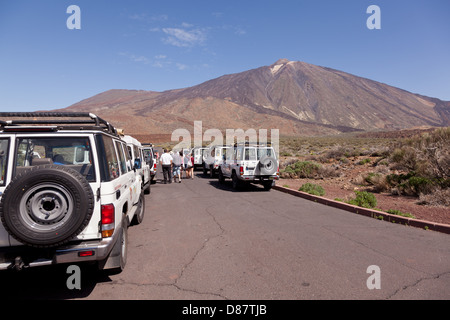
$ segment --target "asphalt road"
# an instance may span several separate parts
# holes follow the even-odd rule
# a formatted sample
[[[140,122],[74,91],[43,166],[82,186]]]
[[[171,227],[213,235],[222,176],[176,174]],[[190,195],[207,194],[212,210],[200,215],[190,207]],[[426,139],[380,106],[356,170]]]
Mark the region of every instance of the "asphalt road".
[[[0,273],[1,295],[9,298],[54,299],[153,299],[206,300],[213,299],[247,300],[398,299],[450,299],[450,235],[384,222],[315,203],[274,190],[266,192],[257,185],[238,192],[233,191],[229,181],[221,186],[217,180],[206,178],[197,170],[195,179],[164,185],[159,181],[152,186],[151,194],[146,196],[146,211],[144,221],[141,225],[130,227],[128,261],[125,271],[116,275],[99,274],[82,268],[81,290],[69,290],[66,285],[68,275],[64,266],[29,269],[19,273]],[[368,273],[369,266],[377,266],[380,272]],[[367,280],[372,284],[379,285],[379,289],[368,289]]]

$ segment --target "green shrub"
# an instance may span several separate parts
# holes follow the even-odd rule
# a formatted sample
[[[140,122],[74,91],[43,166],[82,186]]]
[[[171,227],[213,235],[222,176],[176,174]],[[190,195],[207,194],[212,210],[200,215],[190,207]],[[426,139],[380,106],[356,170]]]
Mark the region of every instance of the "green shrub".
[[[400,211],[401,210],[392,209],[390,209],[386,211],[387,213],[401,216],[406,217],[407,217],[415,219],[415,216],[409,213],[405,213]]]
[[[281,156],[289,157],[293,155],[291,153],[287,151],[284,151],[280,153],[280,157]]]
[[[309,194],[320,196],[324,196],[325,195],[325,191],[324,190],[321,186],[315,184],[309,183],[305,183],[307,184],[303,184],[299,189],[299,191],[305,192]]]
[[[361,160],[357,163],[360,165],[363,165],[367,163],[370,163],[371,161],[371,159],[370,158],[366,158],[366,159]]]
[[[427,194],[432,192],[434,184],[433,181],[427,178],[422,177],[418,176],[413,176],[408,179],[408,184],[409,186],[412,190],[415,195],[420,195],[418,194],[423,193]]]
[[[375,208],[377,205],[377,201],[375,196],[371,193],[364,191],[355,191],[355,193],[356,197],[354,199],[350,199],[347,203],[358,206],[371,209]]]
[[[421,176],[418,176],[413,170],[407,174],[391,174],[386,177],[386,181],[389,187],[393,187],[397,188],[400,193],[409,195],[418,196],[421,194],[428,194],[434,192],[435,189],[446,180],[432,179]]]

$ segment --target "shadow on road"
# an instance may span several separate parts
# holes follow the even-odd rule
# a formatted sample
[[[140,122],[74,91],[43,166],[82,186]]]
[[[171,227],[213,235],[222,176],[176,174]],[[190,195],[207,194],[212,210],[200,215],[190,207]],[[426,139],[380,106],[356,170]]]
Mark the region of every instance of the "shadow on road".
[[[241,185],[237,190],[233,189],[231,180],[226,180],[222,183],[219,182],[218,179],[210,179],[209,184],[217,189],[225,191],[242,193],[259,192],[266,192],[262,186],[257,184],[247,183]]]
[[[106,282],[110,282],[111,280],[106,273],[97,271],[93,266],[80,266],[80,273],[81,277],[80,282],[80,290],[76,289],[70,290],[67,285],[67,281],[71,277],[72,272],[67,273],[67,269],[69,265],[59,265],[55,266],[49,266],[26,269],[19,271],[8,270],[0,272],[0,279],[1,289],[0,298],[5,299],[18,300],[22,299],[33,300],[46,300],[73,299],[86,297],[90,295],[97,283]]]

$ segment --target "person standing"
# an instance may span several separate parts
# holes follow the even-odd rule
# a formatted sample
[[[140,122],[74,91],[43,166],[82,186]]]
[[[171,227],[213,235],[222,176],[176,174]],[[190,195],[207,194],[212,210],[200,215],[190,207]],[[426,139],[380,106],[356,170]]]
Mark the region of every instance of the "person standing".
[[[173,173],[174,181],[175,183],[178,176],[178,182],[181,183],[181,168],[180,168],[183,163],[183,157],[182,159],[183,153],[180,151],[179,153],[177,152],[174,153],[173,158]]]
[[[183,159],[184,161],[185,173],[185,177],[187,180],[190,176],[190,161],[191,163],[190,156],[187,154],[185,154]]]
[[[164,153],[160,156],[160,162],[162,166],[163,173],[164,179],[164,184],[168,183],[167,182],[168,179],[170,184],[171,182],[172,184],[172,174],[171,169],[173,161],[173,160],[172,156],[168,153],[167,149],[164,149]]]
[[[194,179],[194,159],[193,154],[189,154],[190,162],[188,163],[188,167],[190,164],[190,175],[191,179]]]

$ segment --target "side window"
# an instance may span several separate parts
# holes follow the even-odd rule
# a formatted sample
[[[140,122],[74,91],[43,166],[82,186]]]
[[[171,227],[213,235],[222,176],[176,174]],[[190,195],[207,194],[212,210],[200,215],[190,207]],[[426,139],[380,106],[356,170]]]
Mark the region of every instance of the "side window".
[[[8,156],[7,158],[8,153],[9,143],[9,139],[0,139],[0,171],[1,169],[0,185],[4,186],[7,171],[6,168],[7,168]]]
[[[119,166],[121,174],[128,172],[127,168],[126,157],[127,155],[129,159],[129,155],[127,151],[125,154],[123,147],[123,144],[118,141],[115,141],[116,146],[118,155],[119,162]]]
[[[227,149],[226,156],[226,160],[229,161],[233,160],[234,151],[236,150],[232,149]]]
[[[134,154],[134,158],[141,158],[139,148],[138,146],[133,146]]]
[[[116,152],[113,142],[112,138],[108,137],[103,137],[107,164],[109,172],[110,177],[112,180],[120,176],[119,165],[119,163]]]
[[[125,152],[125,162],[127,169],[127,171],[131,171],[133,166],[132,163],[132,156],[129,152]],[[122,143],[122,145],[125,151],[127,149],[127,145],[124,143]]]
[[[236,160],[242,160],[243,158],[243,149],[241,148],[237,148],[236,155]]]

